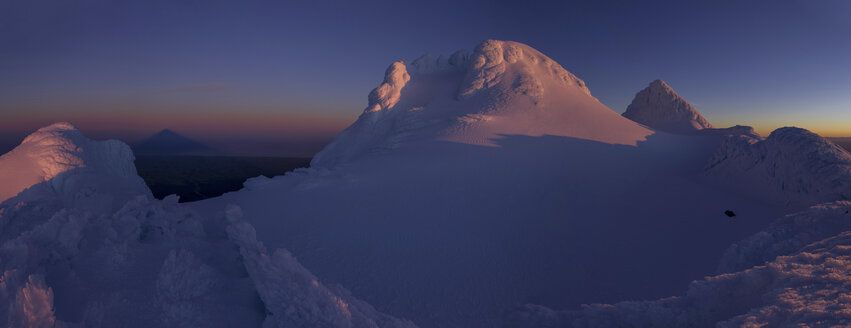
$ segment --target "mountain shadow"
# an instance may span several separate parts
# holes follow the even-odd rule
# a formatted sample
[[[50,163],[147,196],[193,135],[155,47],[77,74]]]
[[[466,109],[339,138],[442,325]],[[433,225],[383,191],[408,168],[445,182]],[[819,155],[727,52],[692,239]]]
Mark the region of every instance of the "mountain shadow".
[[[168,129],[164,129],[148,138],[137,143],[131,147],[135,155],[215,155],[218,153],[211,148],[199,142]]]

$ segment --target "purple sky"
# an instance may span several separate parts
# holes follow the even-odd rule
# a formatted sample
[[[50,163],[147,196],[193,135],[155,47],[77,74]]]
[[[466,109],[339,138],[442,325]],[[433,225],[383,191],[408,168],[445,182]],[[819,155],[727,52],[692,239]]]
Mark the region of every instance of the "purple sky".
[[[447,54],[459,49],[470,49],[487,38],[519,41],[535,47],[587,82],[593,94],[612,109],[622,113],[636,92],[658,77],[666,81],[718,127],[747,123],[763,134],[783,125],[801,126],[829,136],[851,135],[851,2],[840,0],[760,1],[490,1],[470,2],[448,1],[340,1],[68,1],[12,0],[0,2],[0,139],[9,140],[56,120],[71,120],[91,136],[135,139],[167,127],[199,139],[250,139],[289,142],[326,140],[353,121],[365,106],[368,92],[380,83],[385,69],[393,60],[415,58],[424,53]]]

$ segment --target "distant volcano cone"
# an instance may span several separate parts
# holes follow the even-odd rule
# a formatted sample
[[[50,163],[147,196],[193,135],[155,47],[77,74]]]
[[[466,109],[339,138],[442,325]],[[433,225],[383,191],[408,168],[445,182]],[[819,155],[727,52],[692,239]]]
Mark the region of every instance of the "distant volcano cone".
[[[133,150],[136,155],[203,155],[214,154],[213,150],[207,146],[199,142],[184,136],[168,129],[165,129],[140,142],[133,147]]]

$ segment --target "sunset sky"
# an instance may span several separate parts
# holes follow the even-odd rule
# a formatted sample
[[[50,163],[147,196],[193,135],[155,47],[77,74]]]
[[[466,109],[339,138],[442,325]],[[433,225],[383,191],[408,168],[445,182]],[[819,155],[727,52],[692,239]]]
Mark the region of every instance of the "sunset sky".
[[[308,140],[330,138],[353,121],[365,106],[368,92],[380,83],[387,65],[398,59],[413,59],[425,53],[437,55],[470,48],[488,38],[519,41],[538,49],[587,82],[593,95],[620,114],[636,93],[657,77],[666,81],[716,126],[752,125],[763,135],[780,126],[795,125],[829,136],[851,136],[851,1],[835,0],[765,1],[489,1],[457,3],[453,1],[174,1],[34,1],[12,0],[0,2],[0,138],[13,139],[53,121],[71,121],[93,137],[115,137],[133,141],[167,127],[200,139]]]

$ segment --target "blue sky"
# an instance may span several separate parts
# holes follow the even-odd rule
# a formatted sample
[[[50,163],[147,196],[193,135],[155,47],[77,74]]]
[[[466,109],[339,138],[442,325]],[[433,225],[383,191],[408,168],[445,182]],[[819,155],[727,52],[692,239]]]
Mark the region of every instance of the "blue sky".
[[[366,104],[367,93],[381,81],[385,68],[394,60],[415,58],[424,53],[447,54],[459,49],[470,49],[487,38],[519,41],[535,47],[587,82],[593,94],[616,112],[622,112],[636,93],[657,77],[665,80],[716,125],[751,124],[763,133],[784,125],[797,125],[831,136],[851,134],[851,2],[839,0],[719,1],[346,1],[41,1],[5,0],[0,5],[0,123],[4,131],[33,129],[56,120],[70,120],[85,129],[141,135],[168,127],[197,134],[214,133],[234,117],[247,118],[232,127],[231,134],[332,135],[354,120]]]

